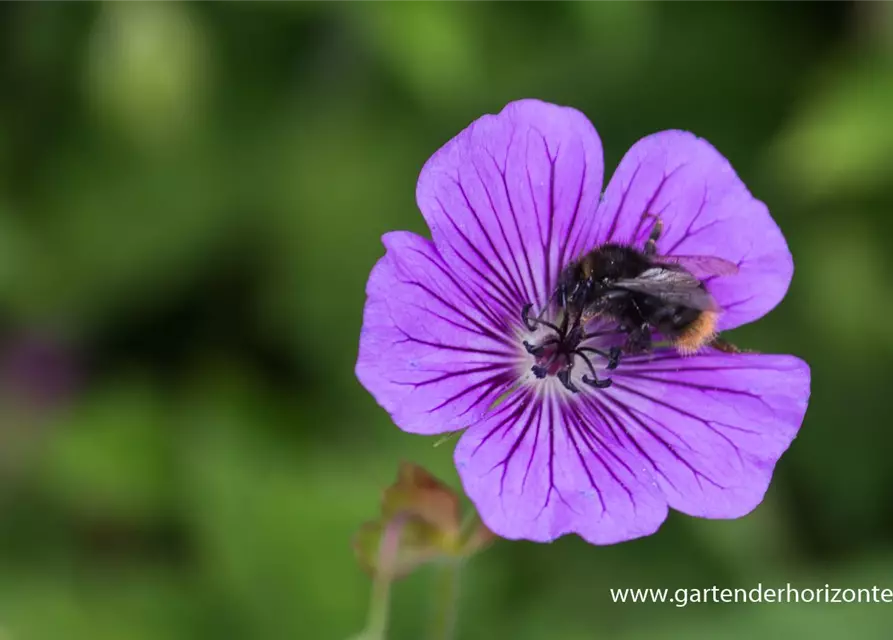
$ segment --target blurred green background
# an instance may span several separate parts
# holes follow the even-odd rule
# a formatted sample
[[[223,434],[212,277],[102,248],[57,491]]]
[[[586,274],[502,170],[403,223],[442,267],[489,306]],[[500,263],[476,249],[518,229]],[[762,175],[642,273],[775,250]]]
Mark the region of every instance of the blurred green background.
[[[413,199],[419,169],[431,153],[477,117],[520,97],[536,97],[576,106],[596,124],[605,146],[607,175],[637,138],[665,128],[691,129],[717,146],[780,223],[795,257],[797,271],[788,297],[771,315],[731,337],[750,349],[798,354],[813,366],[812,400],[804,426],[759,510],[739,521],[705,521],[674,514],[656,536],[612,547],[592,547],[571,536],[550,545],[500,542],[472,562],[464,578],[458,635],[462,640],[732,638],[888,638],[893,625],[893,604],[612,605],[608,587],[727,587],[782,586],[893,587],[893,434],[888,411],[893,358],[890,237],[893,232],[893,18],[890,3],[587,3],[449,3],[3,4],[0,8],[0,559],[0,636],[5,640],[345,639],[363,626],[370,584],[354,563],[349,540],[357,526],[376,515],[378,496],[404,458],[421,463],[455,485],[450,446],[400,432],[355,380],[353,372],[367,276],[388,229],[426,231]],[[431,574],[422,571],[396,586],[392,638],[423,638]]]

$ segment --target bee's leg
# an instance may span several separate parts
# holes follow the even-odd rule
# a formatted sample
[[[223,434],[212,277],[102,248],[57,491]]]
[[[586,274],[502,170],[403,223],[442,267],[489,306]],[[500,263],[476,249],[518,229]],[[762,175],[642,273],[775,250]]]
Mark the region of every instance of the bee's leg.
[[[652,340],[650,328],[646,323],[641,326],[631,329],[627,338],[626,350],[631,353],[643,353],[651,350],[652,346]]]
[[[731,343],[721,338],[717,337],[712,340],[708,345],[721,352],[730,354],[743,353],[752,353],[752,351],[742,349]]]
[[[654,256],[656,253],[656,243],[662,233],[663,225],[661,218],[655,216],[655,223],[650,234],[648,239],[645,244],[644,250],[645,256]]]
[[[610,349],[609,354],[609,361],[606,367],[608,370],[612,370],[616,369],[619,364],[620,358],[622,353],[622,349],[618,346],[615,346]]]
[[[565,311],[562,315],[562,317],[559,334],[566,337],[568,329],[569,323],[569,317],[570,313],[566,308]],[[578,322],[579,322],[579,318],[576,318],[574,324],[575,328]]]

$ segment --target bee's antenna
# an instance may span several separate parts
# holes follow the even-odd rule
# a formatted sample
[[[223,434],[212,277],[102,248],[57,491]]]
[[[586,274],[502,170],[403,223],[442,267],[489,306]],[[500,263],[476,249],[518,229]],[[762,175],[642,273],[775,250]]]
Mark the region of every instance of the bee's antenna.
[[[558,295],[559,288],[557,286],[551,295],[548,299],[543,307],[540,311],[537,317],[538,319],[542,317],[545,313],[549,307],[555,300]]]

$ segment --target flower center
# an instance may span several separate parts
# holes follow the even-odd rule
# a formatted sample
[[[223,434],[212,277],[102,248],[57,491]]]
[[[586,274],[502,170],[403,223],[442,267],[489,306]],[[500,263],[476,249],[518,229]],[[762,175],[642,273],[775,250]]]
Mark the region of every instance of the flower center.
[[[595,388],[603,389],[612,385],[612,379],[599,379],[592,361],[592,356],[600,356],[608,361],[605,369],[612,370],[617,368],[621,354],[621,347],[615,346],[606,351],[584,344],[590,339],[618,332],[614,331],[587,333],[579,317],[569,322],[569,314],[564,313],[558,324],[528,315],[532,306],[528,304],[522,310],[521,316],[526,328],[531,331],[537,331],[541,327],[548,329],[547,333],[534,342],[524,340],[523,345],[529,354],[536,358],[531,370],[538,379],[554,376],[570,391],[576,393],[580,391],[571,378],[572,371],[579,360],[588,370],[580,379],[585,384]]]

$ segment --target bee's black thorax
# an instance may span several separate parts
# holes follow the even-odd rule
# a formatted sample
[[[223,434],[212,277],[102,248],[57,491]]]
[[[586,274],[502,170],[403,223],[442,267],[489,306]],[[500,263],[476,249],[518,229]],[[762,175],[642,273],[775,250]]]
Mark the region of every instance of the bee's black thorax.
[[[616,315],[627,307],[624,303],[620,309],[614,307],[621,302],[606,299],[605,295],[617,280],[635,278],[651,266],[651,260],[641,252],[629,246],[609,243],[601,246],[568,265],[562,272],[559,278],[556,304],[577,314],[585,309]],[[592,308],[594,304],[599,308]]]
[[[657,296],[616,287],[616,281],[634,279],[656,266],[663,269],[682,269],[673,265],[660,265],[643,252],[629,246],[610,243],[601,246],[567,266],[560,275],[556,295],[556,303],[574,316],[584,318],[599,315],[614,318],[619,325],[630,333],[630,350],[645,349],[650,343],[650,328],[655,328],[668,338],[672,338],[689,327],[698,320],[702,312],[696,309],[667,303]]]
[[[602,281],[606,283],[619,279],[636,277],[646,270],[651,266],[651,260],[641,252],[631,247],[615,244],[606,244],[584,256],[580,259],[581,269],[586,275],[598,281]]]

